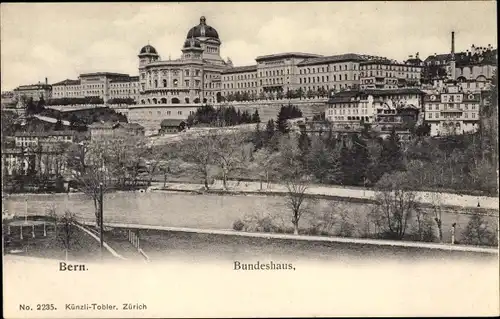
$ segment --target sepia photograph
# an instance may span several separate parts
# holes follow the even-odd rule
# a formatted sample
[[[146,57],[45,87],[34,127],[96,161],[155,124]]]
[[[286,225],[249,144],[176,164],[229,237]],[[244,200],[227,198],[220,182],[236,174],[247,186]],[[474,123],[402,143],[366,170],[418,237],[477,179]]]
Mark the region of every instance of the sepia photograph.
[[[1,44],[2,266],[3,318],[195,318],[386,316],[500,316],[497,26],[496,1],[333,1],[329,2],[240,2],[4,3],[0,4]]]

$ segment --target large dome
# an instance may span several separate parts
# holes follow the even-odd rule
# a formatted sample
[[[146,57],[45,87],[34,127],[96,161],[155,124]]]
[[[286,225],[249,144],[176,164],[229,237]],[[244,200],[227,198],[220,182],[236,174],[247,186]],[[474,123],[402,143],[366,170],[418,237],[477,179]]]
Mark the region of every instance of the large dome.
[[[157,53],[156,49],[152,46],[148,44],[149,45],[144,46],[140,51],[140,54],[157,54]]]
[[[212,27],[206,24],[206,20],[204,16],[203,15],[200,19],[200,24],[190,29],[187,35],[187,39],[189,39],[195,37],[203,37],[214,38],[219,39],[219,36],[216,30]]]

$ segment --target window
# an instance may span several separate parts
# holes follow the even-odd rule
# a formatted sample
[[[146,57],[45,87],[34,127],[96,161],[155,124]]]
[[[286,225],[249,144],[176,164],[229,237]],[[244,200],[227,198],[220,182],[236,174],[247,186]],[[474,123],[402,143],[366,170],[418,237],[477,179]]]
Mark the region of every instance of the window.
[[[182,111],[178,111],[178,115],[182,115]]]

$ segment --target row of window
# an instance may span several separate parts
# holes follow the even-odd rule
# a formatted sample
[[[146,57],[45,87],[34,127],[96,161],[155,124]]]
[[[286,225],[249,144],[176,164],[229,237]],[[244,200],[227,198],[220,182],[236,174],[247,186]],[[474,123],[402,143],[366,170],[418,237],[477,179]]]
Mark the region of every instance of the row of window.
[[[172,69],[174,70],[169,69],[168,70],[158,71],[157,70],[149,71],[146,73],[141,73],[141,79],[145,79],[147,74],[148,78],[149,77],[153,76],[154,77],[158,76],[158,74],[167,75],[169,72],[173,74],[174,75],[179,75],[180,69]],[[190,73],[190,71],[191,70],[187,69],[183,71],[185,71],[185,75],[188,76],[191,74],[195,76],[200,76],[201,70],[197,69],[194,70],[194,73]]]
[[[168,110],[163,112],[158,110],[157,112],[156,110],[156,115],[160,116],[163,115],[171,115],[172,113],[172,111]],[[183,115],[183,111],[177,111],[177,115]],[[194,111],[189,111],[189,115],[195,114],[194,113]],[[149,111],[149,115],[153,115],[153,111]]]
[[[169,99],[165,98],[149,98],[147,99],[143,99],[141,100],[141,104],[167,104]],[[171,99],[171,104],[178,104],[180,103],[180,99],[175,97]],[[190,100],[188,96],[184,98],[184,103],[189,104],[190,104]],[[192,103],[200,103],[200,99],[199,98],[195,98]],[[204,99],[204,102],[206,102],[206,99]]]
[[[453,105],[444,104],[440,103],[442,104],[434,104],[434,110],[444,109],[442,110],[453,109],[462,108],[466,110],[467,110],[470,108],[472,110],[476,110],[476,106],[479,106],[475,104],[463,104],[465,103],[459,104],[451,104]],[[426,108],[427,110],[431,111],[433,108],[433,104],[428,104]]]
[[[346,116],[348,117],[342,116],[333,116],[329,119],[331,119],[334,121],[358,121],[365,120],[363,121],[368,122],[370,121],[370,117],[368,116]]]
[[[324,81],[329,82],[330,77],[328,75],[326,76],[319,76],[315,77],[299,78],[299,82],[300,84],[304,83],[315,83],[326,82]],[[338,77],[338,79],[336,75],[333,75],[333,81],[342,81],[342,75],[341,73]],[[348,81],[348,74],[344,74],[344,81]],[[354,74],[354,79],[352,80],[356,81],[357,80],[357,76],[358,75]],[[320,80],[321,78],[321,82]]]
[[[385,72],[385,77],[398,78],[409,78],[413,79],[420,78],[420,73],[399,73]],[[378,71],[374,72],[372,71],[368,71],[370,72],[366,72],[366,77],[370,77],[375,76],[383,77],[384,76],[384,72]],[[359,77],[365,77],[365,72],[361,72]]]
[[[127,90],[111,90],[110,93],[113,94],[137,94],[138,92],[138,90],[134,89],[133,90],[129,89]]]
[[[54,86],[52,87],[53,91],[57,91],[70,90],[81,90],[81,86],[80,85],[76,85],[74,86]]]
[[[441,113],[437,112],[433,113],[434,112],[431,112],[427,113],[427,118],[431,119],[433,118],[437,119],[441,118],[448,119],[458,119],[462,117],[462,116],[467,119],[469,118],[469,113],[466,112],[462,113]],[[474,119],[476,119],[476,113],[474,112],[471,113],[471,118]]]
[[[360,70],[392,70],[396,71],[413,72],[420,72],[420,68],[412,66],[413,67],[407,66],[390,65],[380,64],[371,64],[367,65],[362,65],[360,66]]]
[[[252,79],[256,77],[256,74],[254,73],[248,73],[248,74],[230,75],[224,76],[222,77],[224,81],[242,80]]]
[[[338,65],[338,71],[337,69],[337,65],[329,66],[318,67],[299,69],[299,74],[305,74],[325,72],[335,72],[344,70],[348,70],[348,65],[346,64],[342,64],[344,65]],[[353,70],[357,70],[357,65],[353,63]]]
[[[173,79],[172,83],[173,87],[178,87],[179,80],[177,79]],[[162,87],[166,88],[167,86],[167,80],[165,79],[163,80],[162,81]],[[200,80],[195,80],[194,83],[195,83],[195,87],[199,87],[201,82]],[[154,80],[153,82],[154,86],[152,87],[157,88],[158,88],[158,80]],[[188,87],[190,86],[190,80],[185,80],[185,86]],[[149,82],[149,87],[153,86],[152,85],[151,79]]]

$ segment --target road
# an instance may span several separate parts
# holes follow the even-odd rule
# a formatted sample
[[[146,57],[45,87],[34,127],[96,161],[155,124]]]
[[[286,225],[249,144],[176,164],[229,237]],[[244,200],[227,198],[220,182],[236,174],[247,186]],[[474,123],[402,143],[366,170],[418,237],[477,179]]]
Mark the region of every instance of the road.
[[[422,203],[429,204],[437,203],[443,206],[449,206],[476,209],[479,202],[481,207],[479,208],[498,211],[499,203],[499,197],[493,197],[464,195],[449,193],[427,192],[416,192],[417,200]],[[374,191],[357,188],[353,188],[337,186],[315,185],[310,185],[306,191],[307,194],[362,199],[372,199],[376,196]],[[264,182],[262,191],[260,182],[234,181],[227,181],[228,187],[230,191],[247,192],[274,193],[280,193],[287,192],[286,185],[274,183],[266,184]],[[203,184],[166,183],[169,189],[186,190],[191,190],[195,191],[203,188]],[[223,184],[221,180],[215,180],[214,184],[209,187],[213,190],[223,190]],[[159,182],[152,185],[153,188],[163,188],[163,183]]]

